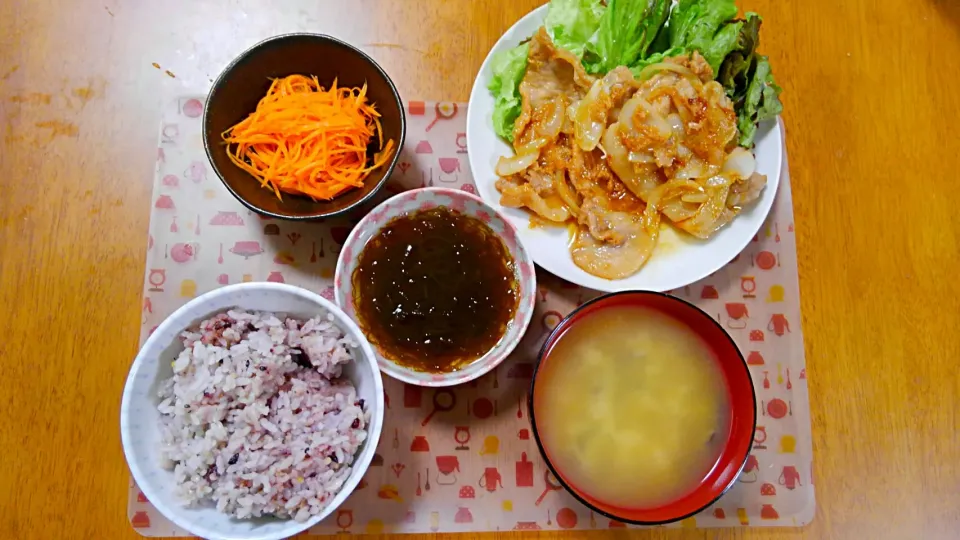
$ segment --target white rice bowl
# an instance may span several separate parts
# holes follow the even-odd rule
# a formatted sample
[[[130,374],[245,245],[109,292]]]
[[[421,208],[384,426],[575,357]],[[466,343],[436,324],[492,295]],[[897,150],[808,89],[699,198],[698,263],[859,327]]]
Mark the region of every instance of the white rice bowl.
[[[335,511],[357,486],[371,461],[381,433],[384,407],[382,381],[372,350],[357,327],[336,306],[316,294],[287,284],[247,283],[219,288],[195,299],[172,314],[149,337],[134,362],[125,386],[121,408],[122,445],[135,481],[153,505],[175,524],[203,538],[260,540],[289,537],[311,527]]]

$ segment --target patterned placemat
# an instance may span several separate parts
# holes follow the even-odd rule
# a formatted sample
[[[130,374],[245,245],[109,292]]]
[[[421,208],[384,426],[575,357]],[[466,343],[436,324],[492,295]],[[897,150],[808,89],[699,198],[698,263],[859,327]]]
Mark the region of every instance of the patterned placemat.
[[[511,358],[481,380],[454,388],[454,405],[436,399],[435,391],[412,386],[384,377],[388,409],[377,454],[360,487],[332,517],[309,531],[314,534],[351,533],[633,528],[591,512],[562,490],[547,471],[531,434],[524,403],[537,353],[549,330],[575,306],[597,295],[538,270],[539,294],[536,313],[523,343]],[[709,312],[731,333],[748,359],[758,398],[758,427],[752,453],[737,485],[709,509],[672,527],[801,526],[814,517],[810,419],[800,315],[794,227],[789,177],[785,159],[778,196],[763,230],[735,260],[705,280],[672,292]],[[195,296],[228,283],[262,280],[298,284],[333,299],[332,279],[339,249],[355,222],[341,218],[313,224],[259,218],[234,199],[208,167],[201,138],[202,96],[184,96],[165,107],[158,150],[142,308],[142,340],[172,311]],[[453,187],[476,193],[466,160],[466,104],[409,102],[407,142],[395,173],[379,200],[401,190],[426,186]],[[188,535],[163,518],[131,481],[127,511],[134,529],[147,536]]]

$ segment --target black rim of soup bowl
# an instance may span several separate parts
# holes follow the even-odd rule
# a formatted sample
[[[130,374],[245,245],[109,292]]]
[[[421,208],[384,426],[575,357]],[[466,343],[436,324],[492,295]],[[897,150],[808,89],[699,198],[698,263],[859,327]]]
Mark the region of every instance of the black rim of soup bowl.
[[[752,377],[743,354],[732,338],[714,318],[695,305],[680,298],[661,292],[637,290],[624,290],[605,294],[581,304],[562,319],[548,335],[538,354],[527,398],[528,412],[533,433],[538,449],[550,472],[558,483],[574,498],[589,509],[612,520],[635,525],[660,525],[678,522],[698,514],[718,501],[737,483],[752,451],[757,422],[756,405],[756,391],[752,383]],[[751,381],[751,399],[753,406],[752,435],[736,472],[728,483],[715,498],[698,508],[682,515],[664,520],[654,521],[631,520],[605,511],[595,506],[578,494],[563,478],[548,457],[538,431],[534,406],[534,392],[540,368],[550,345],[554,344],[560,333],[570,325],[577,314],[592,305],[620,295],[648,295],[668,298],[696,311],[718,328],[736,353],[747,379]]]
[[[305,221],[318,220],[342,215],[354,210],[373,199],[390,178],[398,161],[404,144],[406,132],[406,116],[403,104],[395,84],[383,68],[369,55],[357,47],[337,38],[324,34],[304,32],[294,32],[269,37],[248,48],[231,61],[219,74],[205,100],[202,127],[203,144],[208,161],[219,179],[233,196],[247,208],[257,214],[274,218],[295,221]],[[244,198],[234,189],[217,166],[213,154],[215,145],[220,145],[223,140],[210,141],[207,133],[208,111],[213,100],[224,88],[234,69],[256,52],[277,42],[291,39],[303,39],[327,42],[355,53],[378,72],[387,84],[399,112],[400,134],[395,147],[394,155],[384,167],[382,176],[367,194],[350,204],[338,209],[299,214],[284,214],[265,209]],[[257,182],[256,178],[247,174],[252,182]],[[297,195],[287,194],[292,197]]]

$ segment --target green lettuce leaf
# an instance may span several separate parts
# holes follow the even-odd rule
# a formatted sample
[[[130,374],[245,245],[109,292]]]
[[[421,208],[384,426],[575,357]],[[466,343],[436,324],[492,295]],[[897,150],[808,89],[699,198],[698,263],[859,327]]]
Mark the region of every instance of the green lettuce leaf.
[[[734,0],[681,0],[671,14],[669,25],[670,47],[686,46],[690,48],[702,51],[709,47],[723,24],[737,16],[737,10]]]
[[[756,13],[747,13],[739,32],[734,49],[724,59],[717,74],[716,80],[722,85],[733,102],[738,115],[738,128],[740,132],[740,145],[749,148],[753,146],[758,122],[774,118],[783,111],[779,96],[782,90],[775,82],[767,57],[757,54],[756,50],[759,44],[759,33],[762,20]]]
[[[600,0],[550,0],[544,24],[549,35],[556,46],[568,50],[578,57],[582,56],[586,44],[600,26],[601,18],[606,9]]]
[[[660,52],[654,53],[639,61],[633,66],[630,69],[635,77],[639,76],[641,71],[647,66],[653,64],[662,62],[668,58],[676,56],[685,55],[689,53],[684,47],[676,47]]]
[[[524,43],[514,48],[497,53],[491,60],[493,75],[487,87],[494,96],[495,102],[492,116],[494,129],[499,136],[511,142],[514,138],[513,133],[514,124],[521,111],[521,99],[519,91],[519,86],[524,76],[526,70],[529,45]]]
[[[735,49],[740,32],[743,25],[743,21],[734,21],[723,25],[720,30],[716,33],[712,41],[699,48],[699,50],[711,67],[715,76],[718,73],[722,63],[731,51]]]
[[[747,13],[746,18],[740,29],[736,44],[724,60],[716,74],[716,79],[726,90],[728,95],[733,100],[737,111],[741,109],[745,101],[746,92],[749,85],[755,62],[755,54],[758,43],[761,19],[756,13]]]
[[[671,0],[609,0],[606,10],[601,18],[599,27],[587,46],[583,58],[583,64],[588,72],[603,74],[619,66],[634,66],[645,57],[660,32],[670,13]]]
[[[782,110],[782,104],[779,99],[781,88],[775,83],[767,56],[756,55],[756,63],[755,70],[748,86],[743,107],[738,113],[738,128],[740,132],[740,145],[749,148],[753,146],[755,136],[758,123],[763,120],[775,118]]]

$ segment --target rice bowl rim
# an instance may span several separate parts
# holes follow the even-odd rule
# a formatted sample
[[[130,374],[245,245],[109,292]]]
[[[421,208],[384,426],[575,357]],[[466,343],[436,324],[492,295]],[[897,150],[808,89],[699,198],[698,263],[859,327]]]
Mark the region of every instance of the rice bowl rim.
[[[138,487],[154,507],[165,517],[178,526],[192,533],[209,537],[243,540],[262,540],[285,538],[308,529],[332,514],[354,491],[369,467],[381,434],[384,415],[384,398],[382,377],[371,346],[359,328],[336,304],[311,291],[293,285],[269,282],[248,282],[220,287],[192,299],[169,315],[154,329],[139,349],[128,373],[121,400],[120,415],[121,441],[126,462]],[[153,484],[169,480],[173,484],[172,471],[164,470],[159,463],[155,467],[160,471],[171,474],[170,478],[151,479],[154,475],[142,470],[133,458],[141,456],[131,439],[130,420],[133,387],[149,351],[157,347],[161,352],[172,344],[163,344],[162,336],[174,328],[178,339],[181,332],[214,314],[201,307],[213,298],[231,295],[245,290],[274,292],[278,295],[293,295],[309,301],[333,316],[338,327],[357,342],[361,358],[353,358],[360,369],[366,369],[372,373],[376,398],[367,429],[367,436],[356,456],[350,475],[335,495],[320,513],[301,523],[291,518],[270,518],[286,523],[284,529],[277,534],[265,534],[254,531],[248,535],[224,534],[211,529],[198,531],[194,522],[183,519],[183,512],[192,510],[185,507],[173,507],[163,502]],[[191,319],[188,324],[180,328],[174,322],[182,317]],[[233,303],[232,307],[253,311],[264,311]],[[230,309],[226,307],[213,313]]]

